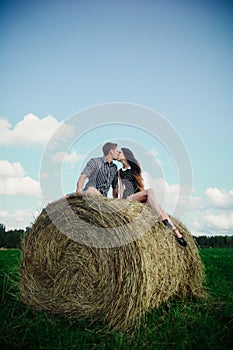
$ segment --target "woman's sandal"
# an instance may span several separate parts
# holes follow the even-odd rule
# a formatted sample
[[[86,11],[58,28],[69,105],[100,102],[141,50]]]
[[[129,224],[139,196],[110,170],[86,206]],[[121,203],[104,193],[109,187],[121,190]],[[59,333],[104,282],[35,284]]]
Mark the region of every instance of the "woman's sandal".
[[[187,245],[187,243],[183,237],[177,238],[179,237],[175,237],[175,238],[180,245],[184,247],[188,246]]]

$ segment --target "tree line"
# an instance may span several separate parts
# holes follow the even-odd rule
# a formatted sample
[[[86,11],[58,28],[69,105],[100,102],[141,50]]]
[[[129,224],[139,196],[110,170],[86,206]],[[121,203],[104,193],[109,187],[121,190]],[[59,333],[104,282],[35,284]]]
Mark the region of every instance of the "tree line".
[[[233,235],[231,236],[200,236],[194,237],[195,240],[197,244],[200,248],[233,248]]]
[[[21,242],[26,233],[28,232],[29,228],[26,228],[26,230],[21,229],[7,230],[6,229],[5,225],[0,223],[0,248],[20,248],[21,244]]]
[[[7,230],[6,229],[5,225],[0,223],[0,248],[20,248],[22,239],[23,239],[25,235],[29,232],[30,228],[26,228],[25,230],[21,229]],[[194,240],[196,241],[198,247],[203,248],[233,248],[233,235],[231,236],[194,236]]]

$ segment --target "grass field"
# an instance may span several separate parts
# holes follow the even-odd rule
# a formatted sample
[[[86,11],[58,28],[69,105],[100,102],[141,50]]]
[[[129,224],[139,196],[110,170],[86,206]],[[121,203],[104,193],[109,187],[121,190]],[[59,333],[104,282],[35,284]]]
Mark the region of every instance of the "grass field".
[[[128,336],[119,332],[112,332],[100,323],[90,323],[77,320],[70,320],[43,312],[36,312],[17,301],[18,292],[15,283],[18,277],[18,266],[20,255],[20,250],[0,250],[0,297],[1,301],[0,318],[0,349],[7,349],[89,349],[208,349],[233,349],[233,248],[214,248],[212,249],[201,249],[200,254],[206,268],[207,278],[207,286],[210,296],[206,301],[188,300],[184,302],[174,301],[170,303],[170,313],[166,312],[164,306],[146,315],[139,330],[133,337]]]

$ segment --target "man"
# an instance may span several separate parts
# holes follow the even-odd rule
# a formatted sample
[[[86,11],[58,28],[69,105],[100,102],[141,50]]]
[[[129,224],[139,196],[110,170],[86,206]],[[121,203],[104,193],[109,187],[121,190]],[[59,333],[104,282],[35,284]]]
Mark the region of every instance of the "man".
[[[90,195],[102,195],[106,197],[111,186],[113,190],[112,194],[114,198],[118,198],[118,183],[117,166],[113,162],[113,160],[117,160],[119,152],[117,148],[117,144],[112,143],[108,142],[102,147],[103,153],[103,157],[92,158],[87,164],[83,170],[77,182],[76,194],[80,194],[83,192]],[[83,190],[83,188],[85,181],[88,177],[88,181]]]

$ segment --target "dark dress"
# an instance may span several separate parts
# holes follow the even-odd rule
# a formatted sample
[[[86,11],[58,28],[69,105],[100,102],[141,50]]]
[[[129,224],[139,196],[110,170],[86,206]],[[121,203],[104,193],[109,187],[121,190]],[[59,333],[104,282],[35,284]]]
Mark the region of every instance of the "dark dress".
[[[131,168],[125,169],[127,170],[122,170],[122,167],[119,172],[120,174],[121,179],[124,186],[123,199],[125,199],[129,196],[140,191],[134,178],[132,174],[132,172]]]

